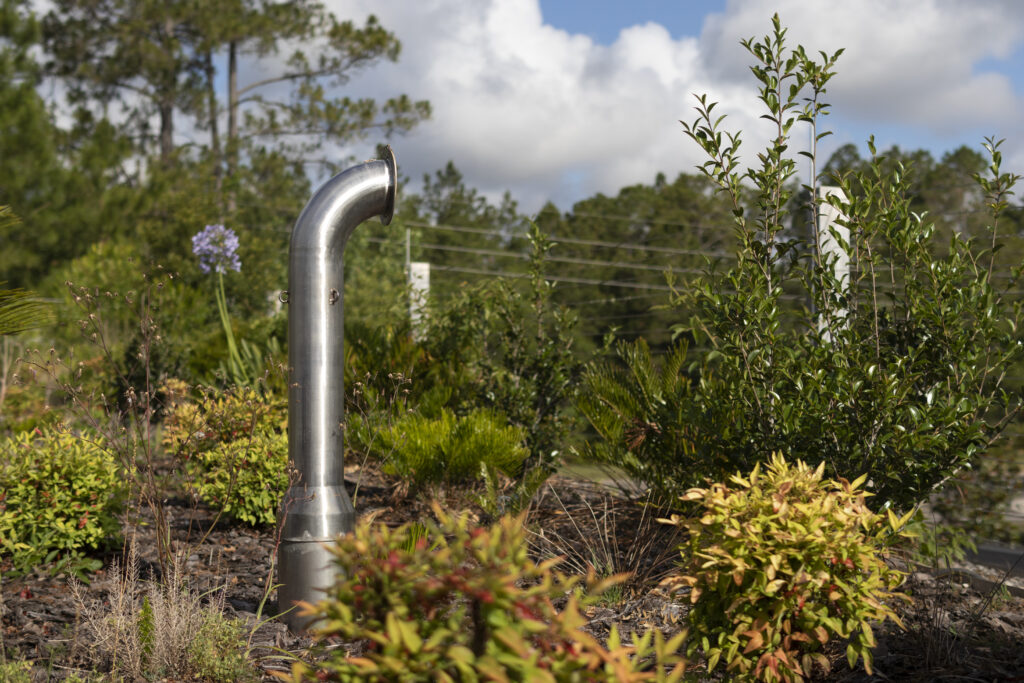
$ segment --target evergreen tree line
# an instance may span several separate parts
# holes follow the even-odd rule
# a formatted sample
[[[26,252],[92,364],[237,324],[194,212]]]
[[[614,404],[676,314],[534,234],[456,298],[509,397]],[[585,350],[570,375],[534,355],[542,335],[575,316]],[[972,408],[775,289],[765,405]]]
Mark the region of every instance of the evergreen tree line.
[[[337,17],[315,0],[202,2],[190,0],[58,0],[45,15],[34,14],[24,0],[0,0],[0,205],[9,205],[22,222],[3,227],[0,278],[13,288],[30,288],[63,302],[66,281],[112,291],[131,289],[145,270],[158,266],[177,275],[176,303],[165,307],[166,323],[182,335],[166,369],[179,375],[207,371],[223,352],[223,335],[211,300],[212,285],[191,252],[190,237],[209,224],[225,224],[239,235],[242,271],[225,275],[228,306],[243,338],[285,340],[278,295],[286,286],[287,240],[292,223],[312,191],[310,179],[346,165],[331,155],[340,146],[359,139],[384,140],[410,130],[430,115],[430,104],[397,94],[383,102],[345,96],[345,81],[363,70],[400,57],[401,43],[374,18]],[[396,220],[389,228],[366,226],[356,233],[347,250],[347,320],[401,322],[409,315],[404,269],[408,242],[410,260],[430,262],[432,294],[441,301],[467,283],[502,277],[524,282],[528,267],[527,226],[532,219],[555,243],[546,256],[545,275],[555,284],[554,301],[577,312],[581,339],[596,345],[611,328],[624,338],[644,338],[656,349],[667,347],[681,312],[668,306],[672,293],[705,268],[724,266],[734,258],[731,210],[705,177],[695,172],[623,188],[613,196],[598,194],[563,210],[548,202],[536,215],[525,216],[509,193],[493,202],[468,185],[454,162],[424,177],[420,193],[401,193]],[[885,152],[886,164],[906,164],[915,177],[915,210],[933,215],[941,232],[980,235],[984,200],[971,178],[987,165],[980,152],[963,146],[936,159],[927,150]],[[999,257],[1007,278],[1022,254],[1020,209],[1008,212],[1008,241]],[[820,177],[863,169],[867,162],[848,144],[832,154]],[[130,324],[111,313],[111,335],[129,357],[133,334]],[[71,343],[77,333],[58,312],[58,336]],[[793,236],[807,235],[808,223],[794,210]]]

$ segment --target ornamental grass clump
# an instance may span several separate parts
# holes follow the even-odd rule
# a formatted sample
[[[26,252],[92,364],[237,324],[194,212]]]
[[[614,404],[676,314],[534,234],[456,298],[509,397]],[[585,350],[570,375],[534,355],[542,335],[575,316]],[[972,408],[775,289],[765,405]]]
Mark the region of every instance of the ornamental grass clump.
[[[290,680],[374,681],[542,681],[680,681],[686,665],[679,653],[685,633],[667,640],[658,632],[632,637],[632,644],[623,644],[614,626],[606,647],[580,628],[587,623],[579,610],[624,577],[618,576],[599,581],[594,578],[568,577],[555,570],[559,558],[536,564],[529,560],[521,518],[506,517],[488,528],[471,527],[466,516],[452,516],[434,508],[439,521],[393,528],[361,524],[354,533],[342,537],[331,547],[339,577],[318,605],[304,604],[303,615],[315,621],[314,632],[320,643],[336,640],[359,643],[352,657],[336,646],[316,665],[295,664]],[[560,611],[554,603],[565,602]]]
[[[871,675],[872,649],[876,643],[872,624],[891,619],[903,627],[891,604],[903,595],[893,592],[901,583],[904,575],[885,564],[882,551],[906,524],[911,513],[899,520],[890,510],[887,517],[872,511],[865,505],[864,476],[853,482],[822,480],[824,463],[813,469],[798,460],[793,466],[776,453],[763,471],[758,464],[748,476],[733,475],[729,483],[689,490],[682,498],[702,508],[693,518],[666,520],[689,531],[689,540],[683,549],[686,573],[678,581],[691,588],[689,622],[694,636],[687,647],[689,656],[701,649],[711,672],[721,661],[734,680],[797,681],[810,674],[815,663],[827,671],[830,663],[820,650],[832,638],[849,639],[845,651],[851,669],[861,657],[866,671]]]
[[[114,563],[109,574],[115,578],[105,599],[91,598],[80,583],[72,581],[71,588],[76,616],[74,647],[106,680],[123,681],[189,680],[216,683],[239,683],[259,680],[259,675],[251,660],[245,642],[245,623],[224,614],[224,587],[201,594],[191,587],[185,564],[187,553],[176,553],[161,580],[141,578],[135,538],[130,538],[124,564]]]

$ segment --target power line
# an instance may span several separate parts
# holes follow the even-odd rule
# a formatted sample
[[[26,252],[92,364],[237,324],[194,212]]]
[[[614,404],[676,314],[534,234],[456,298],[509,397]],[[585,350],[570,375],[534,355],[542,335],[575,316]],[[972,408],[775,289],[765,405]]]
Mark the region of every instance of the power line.
[[[541,275],[543,279],[547,281],[586,285],[592,285],[673,292],[677,290],[668,286],[611,280],[602,280],[561,276]],[[431,270],[445,271],[521,279],[529,277],[528,273],[517,273],[506,271],[499,271],[451,266],[445,266],[431,264]],[[780,294],[778,298],[782,300],[805,302],[808,297],[800,295]]]
[[[659,272],[663,273],[669,271],[693,274],[703,274],[704,270],[673,268],[669,266],[655,266],[643,264],[617,261],[603,261],[570,257],[546,256],[544,260],[548,262],[563,263],[579,265]],[[443,245],[427,243],[419,243],[415,246],[424,249],[438,251],[490,256],[501,258],[515,258],[521,260],[529,260],[529,255],[522,252],[481,248],[462,247],[454,245]],[[381,238],[367,238],[370,243],[394,243],[394,241]]]
[[[544,260],[548,262],[563,263],[581,265],[651,271],[664,273],[671,268],[667,266],[657,266],[617,261],[603,261],[570,257],[546,256]],[[477,249],[425,243],[421,243],[416,246],[425,249],[444,251],[455,251],[465,253],[473,253],[503,257],[514,257],[523,260],[529,259],[529,255],[521,252],[512,252],[483,249]],[[694,269],[671,269],[675,272],[680,272],[696,274],[700,274],[705,271]]]
[[[604,286],[661,291],[674,291],[670,287],[662,285],[647,284],[614,280],[603,280],[562,276],[552,276],[544,275],[542,279],[549,281],[576,284]],[[528,273],[520,273],[451,266],[447,266],[431,264],[431,270],[435,270],[502,277],[520,279],[529,277]]]
[[[566,302],[562,304],[571,307],[609,303],[616,303],[637,300],[659,298],[663,295],[652,294],[648,295],[640,295],[617,297],[609,297],[598,299],[592,299],[584,301],[570,302]]]
[[[708,232],[728,232],[732,226],[701,225],[676,221],[643,218],[643,217],[600,214],[585,212],[571,212],[566,216],[570,218],[577,217],[583,217],[596,218],[606,220],[613,220],[655,225],[662,225],[682,227],[693,230]]]
[[[597,240],[590,240],[552,235],[547,236],[552,242],[611,248],[617,248],[649,252],[688,256],[712,256],[722,258],[736,258],[733,253],[722,251],[694,250],[652,246],[644,246],[636,244],[619,243]],[[439,224],[434,225],[416,221],[405,221],[406,225],[428,229],[477,234],[500,237],[510,237],[516,239],[525,239],[524,235],[510,235],[499,231],[468,227]]]

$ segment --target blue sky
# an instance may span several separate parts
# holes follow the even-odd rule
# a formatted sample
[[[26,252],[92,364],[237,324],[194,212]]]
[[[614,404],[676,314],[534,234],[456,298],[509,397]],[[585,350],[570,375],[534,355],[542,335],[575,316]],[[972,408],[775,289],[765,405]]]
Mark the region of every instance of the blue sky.
[[[702,157],[680,130],[679,119],[692,119],[693,93],[708,93],[728,116],[726,127],[744,132],[746,160],[750,162],[766,135],[741,39],[768,32],[772,13],[779,12],[793,45],[801,43],[811,51],[846,48],[828,96],[834,111],[827,121],[834,134],[822,147],[822,163],[837,146],[852,142],[864,150],[866,137],[874,133],[880,147],[927,148],[937,157],[964,144],[977,147],[985,135],[1007,138],[1003,154],[1008,169],[1024,172],[1024,0],[609,0],[326,0],[339,16],[357,19],[372,12],[404,42],[400,62],[376,67],[344,86],[352,94],[387,98],[401,92],[433,102],[434,119],[392,142],[403,172],[415,181],[453,160],[471,185],[496,198],[507,189],[531,212],[550,199],[563,209],[596,192],[612,194],[628,184],[652,182],[657,173],[691,172]],[[375,140],[337,151],[364,158]]]
[[[713,12],[722,12],[726,5],[725,0],[590,0],[541,0],[540,7],[545,21],[556,27],[570,32],[588,35],[598,43],[610,45],[616,40],[622,28],[652,22],[665,26],[674,38],[699,35],[706,15]]]
[[[983,59],[976,63],[975,68],[976,72],[993,71],[1005,75],[1010,79],[1018,93],[1024,93],[1024,42],[1017,45],[1013,52],[1006,57],[998,58],[989,58]]]

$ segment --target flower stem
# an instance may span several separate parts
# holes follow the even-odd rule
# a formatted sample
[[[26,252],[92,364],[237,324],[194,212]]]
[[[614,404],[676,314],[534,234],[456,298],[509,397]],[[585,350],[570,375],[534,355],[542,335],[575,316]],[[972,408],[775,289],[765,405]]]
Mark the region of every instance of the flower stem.
[[[229,363],[228,363],[232,381],[243,386],[250,384],[247,370],[241,358],[235,341],[227,308],[223,277],[223,273],[217,271],[217,286],[215,291],[218,309],[222,324],[225,332],[228,349]]]

